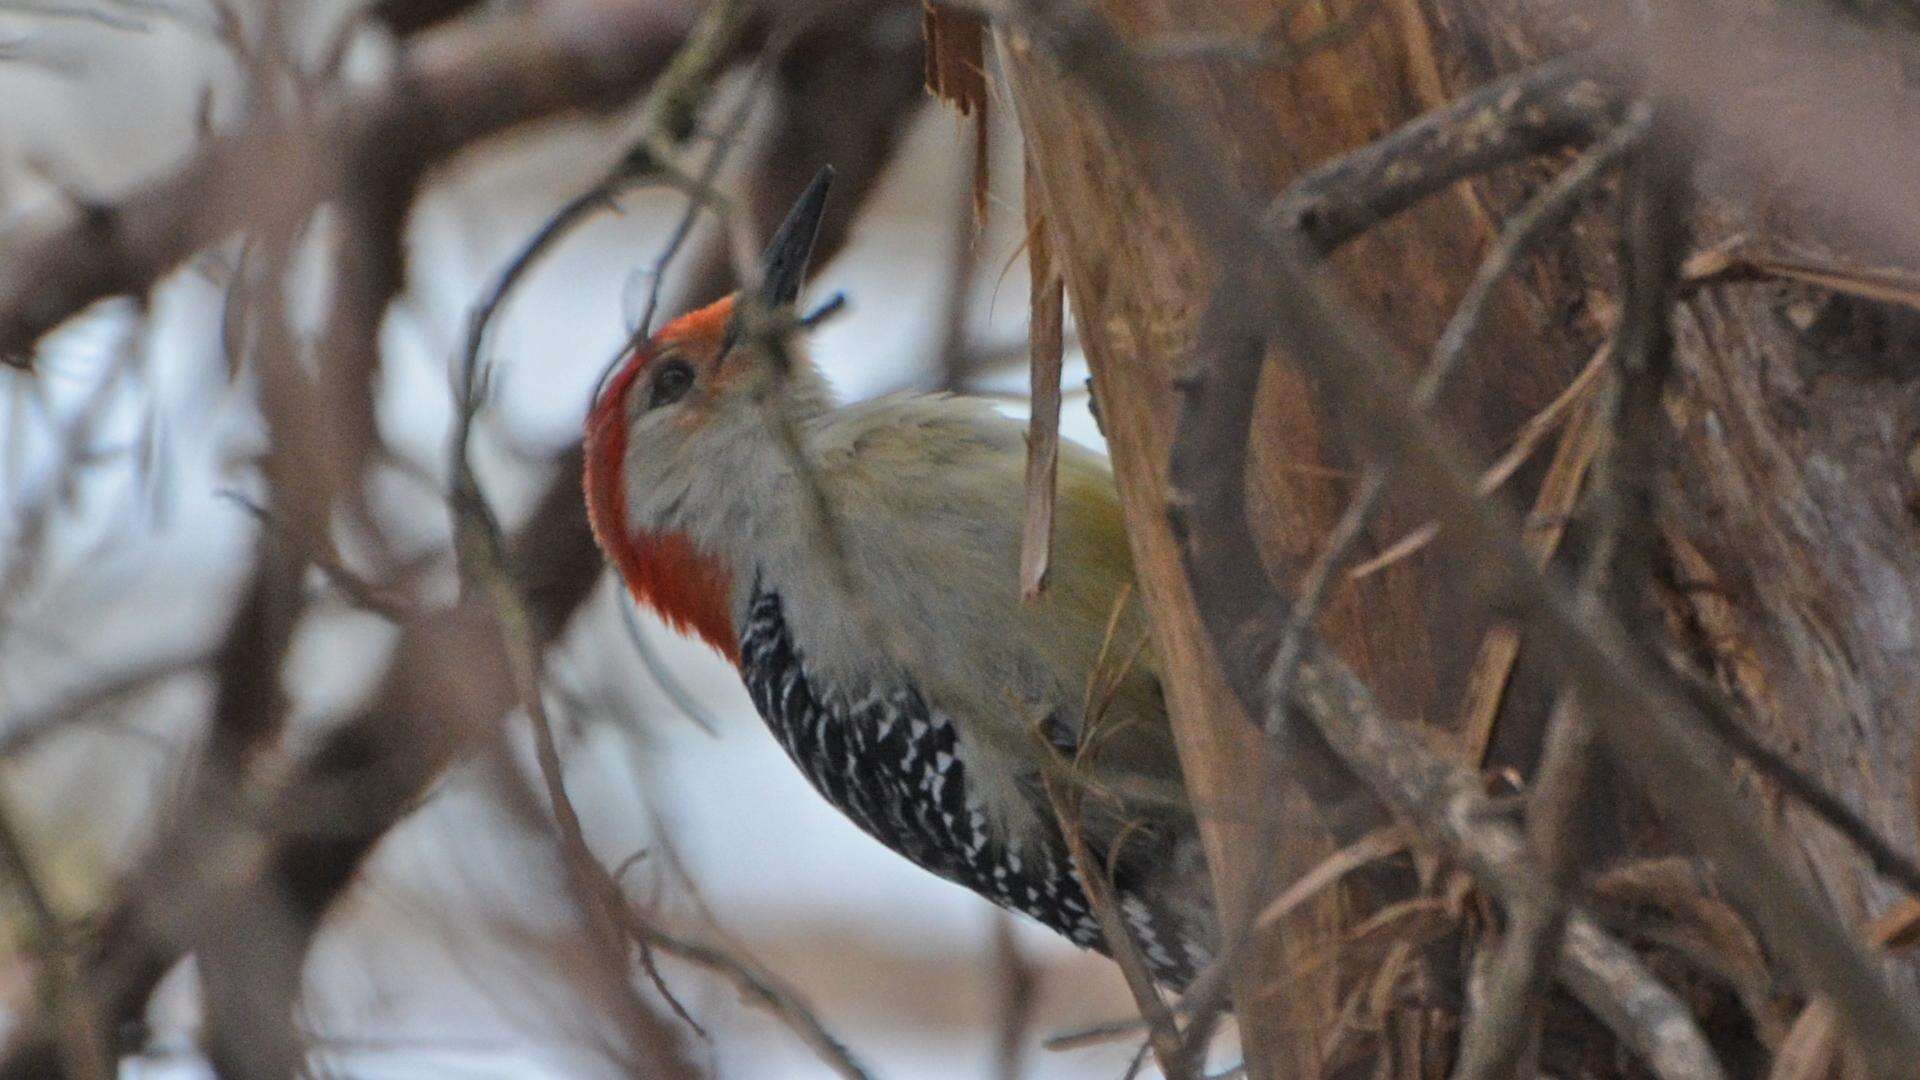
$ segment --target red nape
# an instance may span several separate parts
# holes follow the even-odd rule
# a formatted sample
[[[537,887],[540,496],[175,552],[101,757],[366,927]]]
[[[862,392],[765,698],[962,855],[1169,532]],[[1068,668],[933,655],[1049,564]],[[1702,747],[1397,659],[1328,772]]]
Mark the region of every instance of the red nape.
[[[592,530],[599,545],[615,565],[635,600],[654,609],[675,631],[695,634],[737,665],[738,651],[729,608],[729,574],[722,561],[698,551],[681,533],[630,532],[626,523],[626,497],[622,474],[627,442],[624,401],[629,388],[651,358],[652,350],[644,347],[617,372],[589,414],[585,443],[585,496]]]

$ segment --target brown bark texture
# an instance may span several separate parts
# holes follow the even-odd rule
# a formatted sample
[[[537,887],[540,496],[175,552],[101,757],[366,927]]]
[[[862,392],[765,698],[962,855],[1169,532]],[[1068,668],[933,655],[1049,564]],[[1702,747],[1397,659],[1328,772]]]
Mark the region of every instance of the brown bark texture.
[[[1088,352],[1134,541],[1142,585],[1174,677],[1169,696],[1190,786],[1234,807],[1277,807],[1284,775],[1220,676],[1189,596],[1166,519],[1166,466],[1173,433],[1174,387],[1212,280],[1206,261],[1174,215],[1125,171],[1118,139],[1039,53],[1012,34],[1001,52],[1062,251],[1069,297]],[[1353,39],[1284,71],[1169,62],[1153,72],[1226,153],[1247,191],[1280,193],[1299,173],[1445,101],[1452,84],[1442,76],[1430,21],[1412,0],[1392,0],[1376,12],[1367,4],[1305,5],[1296,34],[1353,23]],[[1321,627],[1399,712],[1450,730],[1480,627],[1461,626],[1446,583],[1409,560],[1335,593]],[[1439,331],[1494,224],[1482,192],[1460,188],[1358,240],[1340,259],[1341,279],[1359,304],[1392,329],[1409,350],[1421,350]],[[1353,487],[1354,466],[1305,387],[1285,366],[1274,366],[1262,386],[1249,495],[1272,571],[1295,574],[1310,561]],[[1553,396],[1592,346],[1557,317],[1543,288],[1508,288],[1465,383],[1472,430],[1490,447]],[[1312,996],[1280,1010],[1240,1010],[1255,1065],[1287,1072],[1317,1068],[1312,1042],[1297,1031],[1327,1031],[1334,1003],[1331,979],[1300,986],[1288,978],[1288,947],[1269,941],[1238,974],[1236,998],[1259,1000],[1286,991]],[[1327,854],[1327,842],[1310,824],[1276,836],[1272,820],[1304,821],[1298,809],[1286,813],[1208,815],[1205,826],[1225,920],[1232,922],[1254,901],[1265,871],[1256,853],[1279,853],[1273,880],[1287,881]],[[1178,33],[1257,38],[1276,15],[1271,4],[1117,0],[1100,6],[1133,45]],[[1375,551],[1419,524],[1405,515],[1387,514],[1374,529]],[[1290,1069],[1260,1056],[1273,1051],[1290,1057]],[[1317,936],[1308,926],[1295,937],[1302,950]]]
[[[1643,632],[1652,649],[1705,676],[1733,701],[1733,716],[1904,851],[1912,850],[1920,601],[1920,410],[1913,377],[1920,317],[1882,292],[1830,287],[1821,277],[1695,274],[1673,319],[1678,349],[1666,403],[1668,453],[1653,481],[1659,542]],[[1218,276],[1201,241],[1134,163],[1131,132],[1095,105],[1056,52],[1015,24],[997,28],[999,56],[1094,380],[1146,598],[1164,654],[1182,764],[1202,815],[1214,885],[1228,926],[1326,857],[1333,845],[1237,699],[1197,611],[1168,518],[1178,388]],[[1308,0],[1093,0],[1089,3],[1146,62],[1144,74],[1219,153],[1246,198],[1276,199],[1307,169],[1352,151],[1481,85],[1591,40],[1612,14],[1532,0]],[[1463,696],[1494,623],[1429,548],[1356,581],[1338,578],[1318,629],[1395,717],[1420,723],[1434,746],[1459,761],[1532,775],[1554,691],[1552,663],[1521,648],[1487,747],[1463,718]],[[1534,251],[1498,291],[1439,411],[1485,462],[1496,458],[1585,365],[1613,322],[1615,219],[1595,207]],[[1476,266],[1515,210],[1566,159],[1549,155],[1460,184],[1366,232],[1332,258],[1338,287],[1408,358],[1426,355]],[[1250,447],[1248,502],[1269,574],[1297,581],[1353,494],[1360,471],[1315,390],[1282,355],[1265,366]],[[1239,953],[1231,984],[1254,1075],[1318,1075],[1342,1000],[1337,978],[1298,978],[1302,961],[1357,915],[1327,897]],[[1848,923],[1864,928],[1900,897],[1842,837],[1741,766],[1769,833]],[[1776,190],[1703,169],[1696,250],[1782,239],[1843,242],[1850,234]],[[1597,784],[1591,813],[1606,851],[1660,852],[1677,846],[1636,799]],[[1314,44],[1282,62],[1237,62],[1171,43],[1274,41]],[[1357,551],[1357,561],[1384,552],[1423,523],[1391,496]],[[1497,494],[1522,512],[1532,507],[1551,444]],[[1920,989],[1913,965],[1888,963],[1900,993]],[[1788,1000],[1810,988],[1773,985]],[[1566,547],[1585,542],[1576,519]]]

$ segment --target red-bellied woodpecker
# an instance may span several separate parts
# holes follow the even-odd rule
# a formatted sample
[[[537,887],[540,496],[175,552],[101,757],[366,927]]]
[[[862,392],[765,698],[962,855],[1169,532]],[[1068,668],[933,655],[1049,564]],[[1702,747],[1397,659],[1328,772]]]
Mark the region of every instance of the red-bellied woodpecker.
[[[815,788],[862,829],[925,869],[1036,918],[1084,947],[1108,948],[1071,861],[1044,777],[1072,775],[1081,837],[1109,873],[1123,917],[1156,978],[1182,987],[1206,964],[1217,943],[1193,817],[1179,802],[1179,774],[1111,476],[1101,457],[1072,445],[1061,448],[1051,585],[1037,600],[1022,601],[1017,583],[1025,448],[1022,428],[984,402],[946,395],[901,395],[838,408],[808,361],[771,362],[753,327],[792,309],[824,204],[828,175],[824,169],[772,241],[756,294],[721,301],[672,321],[622,360],[587,419],[586,496],[596,536],[637,601],[734,661],[762,718]],[[819,500],[824,499],[838,543],[826,543]]]

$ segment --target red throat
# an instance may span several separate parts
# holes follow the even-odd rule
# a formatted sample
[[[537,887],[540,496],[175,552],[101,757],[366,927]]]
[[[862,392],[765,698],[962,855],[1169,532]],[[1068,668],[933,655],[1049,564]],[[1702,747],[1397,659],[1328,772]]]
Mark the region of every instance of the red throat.
[[[585,496],[595,539],[615,566],[636,601],[654,610],[676,631],[695,635],[733,662],[738,662],[738,648],[731,621],[728,568],[721,560],[697,550],[689,538],[680,532],[661,533],[628,529],[624,468],[627,440],[625,399],[635,380],[645,370],[655,349],[643,346],[612,378],[590,413],[586,431]],[[665,337],[677,327],[670,324],[659,337]]]

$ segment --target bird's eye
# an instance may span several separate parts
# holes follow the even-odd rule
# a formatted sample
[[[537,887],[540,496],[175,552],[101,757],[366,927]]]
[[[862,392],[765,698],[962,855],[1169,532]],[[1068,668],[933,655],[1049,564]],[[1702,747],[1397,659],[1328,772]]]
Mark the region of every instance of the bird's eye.
[[[653,378],[649,409],[658,408],[678,401],[693,387],[694,373],[689,364],[680,360],[672,360],[664,363]]]

